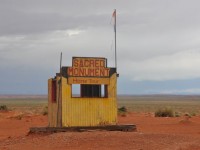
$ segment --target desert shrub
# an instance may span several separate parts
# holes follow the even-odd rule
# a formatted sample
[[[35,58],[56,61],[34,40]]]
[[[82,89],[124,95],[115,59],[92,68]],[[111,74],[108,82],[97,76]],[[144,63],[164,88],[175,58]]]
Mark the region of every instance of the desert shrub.
[[[125,112],[127,112],[127,108],[125,106],[121,106],[123,107],[118,108],[118,111]]]
[[[22,119],[24,115],[22,114],[20,114],[13,117],[14,118],[18,120],[21,120]]]
[[[196,114],[197,113],[193,112],[189,115],[194,116],[196,116]]]
[[[48,106],[45,106],[42,111],[42,115],[48,115]]]
[[[121,106],[123,107],[118,108],[118,114],[121,116],[126,116],[128,111],[127,112],[127,108],[125,106]]]
[[[155,113],[155,117],[174,117],[174,113],[172,109],[166,108],[162,109],[158,109]]]
[[[192,117],[191,114],[187,113],[186,112],[183,116],[190,118]]]
[[[20,112],[18,113],[17,113],[7,118],[13,119],[20,120],[26,115],[24,113]]]
[[[9,108],[5,105],[0,105],[0,110],[5,111],[9,110],[7,109]]]
[[[174,115],[174,117],[180,117],[181,115],[181,113],[179,112],[175,112]]]

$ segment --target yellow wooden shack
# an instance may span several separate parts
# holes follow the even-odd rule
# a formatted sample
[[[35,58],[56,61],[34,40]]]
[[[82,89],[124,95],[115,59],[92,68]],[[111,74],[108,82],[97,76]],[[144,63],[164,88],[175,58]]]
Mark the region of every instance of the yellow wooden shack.
[[[116,100],[117,92],[117,75],[116,68],[111,68],[107,67],[107,59],[99,57],[72,57],[72,66],[65,66],[61,67],[60,73],[57,73],[55,77],[48,80],[48,119],[49,127],[67,127],[90,126],[113,125],[117,125],[117,104]]]

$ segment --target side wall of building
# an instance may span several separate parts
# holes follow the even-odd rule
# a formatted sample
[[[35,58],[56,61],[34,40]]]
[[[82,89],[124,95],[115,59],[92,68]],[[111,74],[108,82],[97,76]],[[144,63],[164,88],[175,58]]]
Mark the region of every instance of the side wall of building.
[[[56,95],[56,101],[54,102],[52,98],[53,89],[51,88],[54,86],[52,86],[54,78],[53,80],[52,78],[48,80],[48,123],[49,127],[56,127],[57,125],[57,106],[58,108],[57,101],[57,93]],[[56,94],[58,90],[56,89],[55,93],[56,91]]]

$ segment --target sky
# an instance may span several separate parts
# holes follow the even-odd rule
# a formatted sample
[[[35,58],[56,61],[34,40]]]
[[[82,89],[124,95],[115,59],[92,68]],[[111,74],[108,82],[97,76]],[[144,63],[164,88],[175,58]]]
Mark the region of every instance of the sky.
[[[118,79],[118,94],[140,95],[145,94],[200,94],[200,15],[200,0],[128,0],[124,1],[120,0],[54,0],[0,0],[0,94],[47,94],[47,82],[48,78],[54,77],[56,72],[59,72],[60,53],[63,53],[62,66],[72,66],[72,56],[89,57],[107,57],[109,67],[114,67],[115,54],[114,51],[114,31],[112,14],[115,8],[117,11],[117,58],[119,78]]]

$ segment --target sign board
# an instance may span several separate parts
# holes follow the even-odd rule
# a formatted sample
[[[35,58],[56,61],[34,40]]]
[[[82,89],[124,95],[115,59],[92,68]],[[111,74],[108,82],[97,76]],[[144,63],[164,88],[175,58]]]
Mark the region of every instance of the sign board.
[[[68,79],[68,83],[71,84],[103,84],[107,85],[110,84],[110,79],[108,78],[92,78],[78,77],[69,77]]]
[[[106,63],[107,63],[105,58],[98,58],[80,57],[73,57],[72,63],[72,67],[68,67],[67,71],[68,77],[87,77],[104,78],[108,78],[109,76],[110,70],[111,69],[106,67]]]

